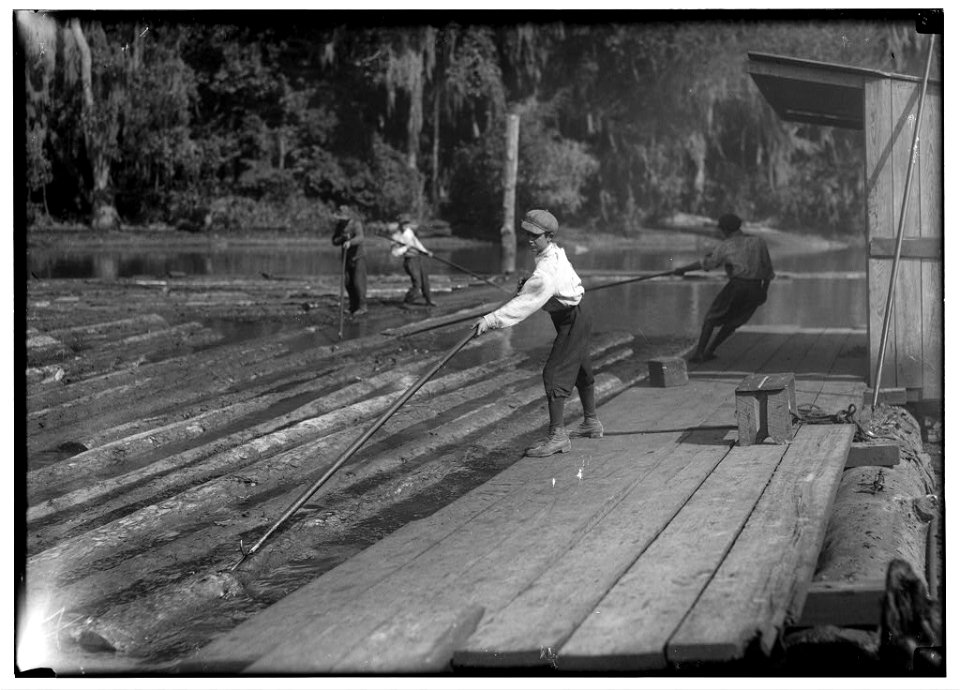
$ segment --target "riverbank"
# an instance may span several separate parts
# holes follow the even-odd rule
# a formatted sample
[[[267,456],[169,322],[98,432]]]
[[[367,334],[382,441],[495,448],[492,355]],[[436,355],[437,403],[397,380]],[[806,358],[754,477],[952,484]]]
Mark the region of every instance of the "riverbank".
[[[85,226],[61,224],[28,228],[27,247],[65,249],[91,247],[213,247],[270,245],[274,246],[329,246],[328,234],[262,229],[226,234],[220,233],[187,232],[168,226],[126,226],[117,231],[95,232]],[[701,249],[704,238],[716,238],[716,225],[710,218],[686,214],[679,214],[656,227],[640,227],[628,235],[601,232],[581,227],[562,227],[557,239],[563,245],[591,249],[596,247],[686,251]],[[766,224],[746,222],[744,231],[760,235],[782,254],[798,254],[839,249],[860,244],[860,238],[851,238],[846,241],[814,234],[780,230]],[[499,245],[499,232],[491,231],[491,240],[454,236],[421,234],[433,249],[446,250]]]

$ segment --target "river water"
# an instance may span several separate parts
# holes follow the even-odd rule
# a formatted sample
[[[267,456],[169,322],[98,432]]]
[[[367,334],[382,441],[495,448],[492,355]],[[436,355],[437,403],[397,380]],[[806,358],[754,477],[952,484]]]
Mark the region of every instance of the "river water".
[[[262,246],[214,246],[184,250],[112,249],[74,251],[50,249],[30,250],[27,269],[39,278],[128,278],[136,276],[162,277],[169,275],[203,276],[289,276],[336,275],[339,271],[339,253],[329,247],[319,251],[299,246],[266,249]],[[814,253],[779,255],[773,246],[770,251],[779,276],[771,287],[768,301],[755,315],[750,324],[805,327],[867,327],[867,302],[864,249],[852,248]],[[593,307],[596,331],[632,329],[649,337],[689,335],[698,331],[702,317],[723,282],[722,270],[707,274],[693,273],[684,279],[653,280],[593,291],[588,296]],[[572,263],[585,276],[607,272],[624,274],[662,271],[697,258],[702,253],[699,248],[682,252],[574,247],[567,250]],[[497,273],[500,254],[496,246],[486,245],[436,252],[438,256],[480,275]],[[366,253],[370,286],[376,284],[377,275],[402,273],[399,263],[391,258],[387,246],[371,246]],[[533,259],[520,247],[517,259],[518,272],[531,272]],[[456,272],[447,265],[432,260],[429,271],[439,274]],[[594,284],[623,279],[623,275],[604,280],[593,275]],[[528,335],[523,327],[516,335],[525,341]]]

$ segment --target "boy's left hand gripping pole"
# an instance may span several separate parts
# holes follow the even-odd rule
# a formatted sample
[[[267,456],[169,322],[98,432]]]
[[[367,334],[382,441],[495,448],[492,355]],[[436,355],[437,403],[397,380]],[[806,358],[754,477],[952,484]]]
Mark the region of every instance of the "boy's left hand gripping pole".
[[[413,384],[378,418],[375,423],[349,447],[325,473],[298,498],[251,548],[244,552],[241,547],[242,557],[228,570],[233,571],[249,557],[255,553],[269,537],[297,511],[336,471],[344,463],[404,404],[434,375],[473,338],[478,334],[475,324],[468,334],[449,351],[428,371]]]

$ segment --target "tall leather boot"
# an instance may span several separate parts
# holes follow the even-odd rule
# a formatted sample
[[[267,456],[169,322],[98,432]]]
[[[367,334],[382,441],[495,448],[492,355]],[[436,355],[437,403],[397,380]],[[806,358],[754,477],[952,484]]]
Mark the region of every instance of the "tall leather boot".
[[[578,387],[578,391],[582,405],[584,417],[584,421],[568,433],[570,437],[577,437],[600,438],[603,436],[603,427],[598,418],[596,412],[595,387],[592,383],[591,385],[583,388]]]
[[[532,457],[546,457],[558,453],[567,453],[573,448],[563,422],[563,411],[565,403],[565,398],[553,396],[548,396],[548,406],[550,417],[550,430],[548,436],[533,446],[525,450],[525,455]]]

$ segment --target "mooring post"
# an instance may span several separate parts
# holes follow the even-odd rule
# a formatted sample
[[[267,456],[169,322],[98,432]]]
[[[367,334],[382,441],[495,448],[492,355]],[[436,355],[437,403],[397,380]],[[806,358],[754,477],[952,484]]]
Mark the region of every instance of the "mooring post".
[[[501,273],[508,275],[514,273],[516,269],[516,239],[515,226],[516,186],[518,159],[519,123],[519,115],[514,108],[507,116],[506,131],[506,149],[503,173],[504,194],[503,199],[503,224],[501,228]]]

